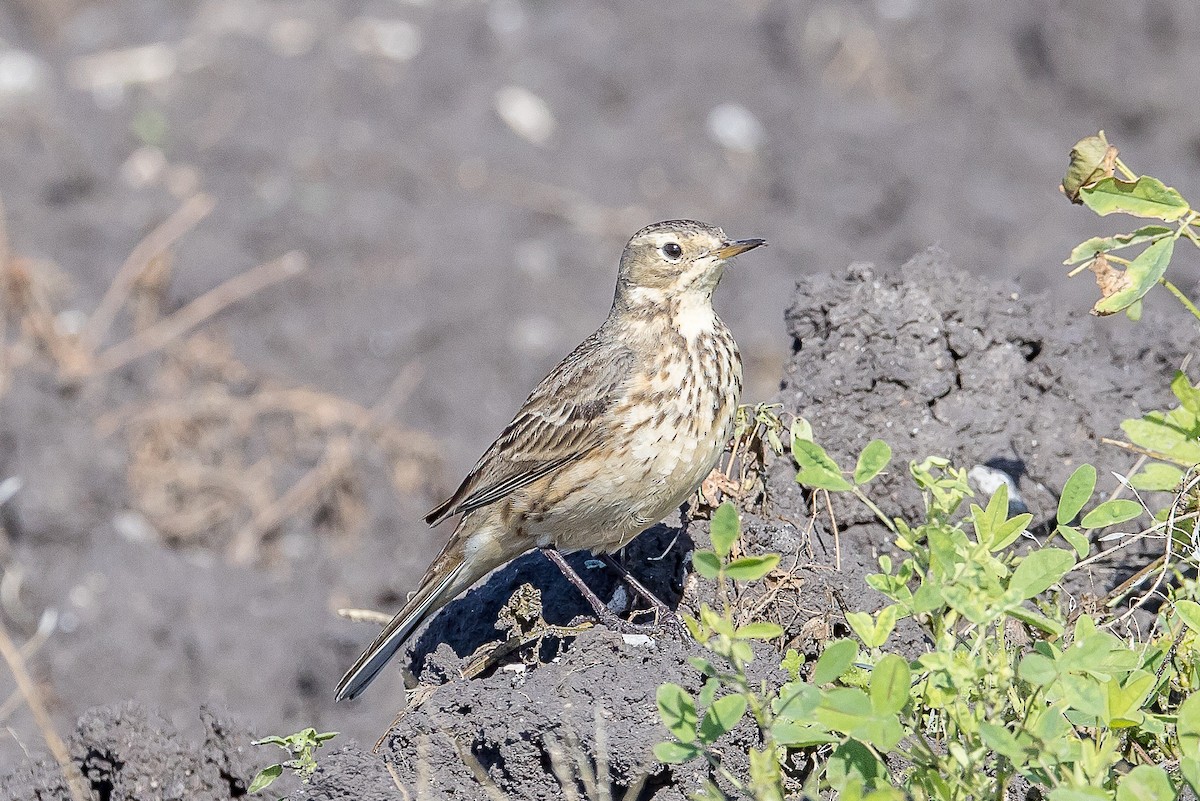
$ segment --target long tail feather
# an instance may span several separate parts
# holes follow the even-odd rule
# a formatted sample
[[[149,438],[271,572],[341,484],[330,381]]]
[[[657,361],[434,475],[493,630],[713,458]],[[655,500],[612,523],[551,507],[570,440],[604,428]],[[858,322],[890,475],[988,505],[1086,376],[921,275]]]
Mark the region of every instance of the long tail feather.
[[[432,581],[396,614],[376,639],[342,678],[338,685],[335,697],[337,701],[356,698],[376,677],[417,628],[430,616],[451,600],[463,587],[460,580],[466,566],[465,562],[461,561],[437,581]]]

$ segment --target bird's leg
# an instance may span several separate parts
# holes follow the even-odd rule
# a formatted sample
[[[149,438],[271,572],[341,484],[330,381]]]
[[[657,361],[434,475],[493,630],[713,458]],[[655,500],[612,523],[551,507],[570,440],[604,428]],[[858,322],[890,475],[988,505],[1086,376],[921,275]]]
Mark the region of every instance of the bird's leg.
[[[570,566],[563,555],[555,548],[548,546],[538,548],[549,560],[557,566],[563,575],[580,593],[592,608],[597,618],[608,627],[619,632],[636,631],[643,631],[644,628],[619,618]]]
[[[605,562],[607,566],[614,570],[629,587],[654,607],[658,616],[659,620],[669,621],[676,618],[675,612],[664,602],[656,596],[638,580],[610,554],[603,554],[600,558]]]

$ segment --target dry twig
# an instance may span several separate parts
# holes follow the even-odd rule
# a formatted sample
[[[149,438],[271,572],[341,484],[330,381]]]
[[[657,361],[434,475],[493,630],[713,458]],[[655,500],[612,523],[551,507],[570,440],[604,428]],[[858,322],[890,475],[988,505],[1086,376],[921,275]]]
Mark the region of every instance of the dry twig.
[[[93,373],[108,372],[119,368],[140,357],[156,351],[222,310],[274,284],[303,272],[308,267],[303,253],[291,251],[278,259],[262,264],[228,280],[176,312],[124,341],[105,350],[98,355],[92,368]]]
[[[166,220],[154,229],[136,245],[124,262],[95,310],[90,316],[80,334],[80,341],[88,353],[94,354],[107,334],[139,277],[151,261],[163,253],[209,214],[215,206],[215,202],[211,196],[200,194],[191,198]]]
[[[4,624],[0,620],[0,655],[7,664],[25,703],[30,710],[45,742],[62,773],[73,801],[87,801],[90,796],[84,785],[82,775],[72,761],[66,746],[55,730],[40,692],[29,674],[20,651],[12,641]]]

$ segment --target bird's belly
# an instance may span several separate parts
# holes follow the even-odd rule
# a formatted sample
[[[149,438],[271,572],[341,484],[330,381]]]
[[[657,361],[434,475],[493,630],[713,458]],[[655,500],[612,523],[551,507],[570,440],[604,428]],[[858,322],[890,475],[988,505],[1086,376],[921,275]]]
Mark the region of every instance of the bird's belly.
[[[627,425],[603,458],[594,452],[545,480],[544,486],[530,498],[536,508],[526,518],[525,531],[540,545],[553,545],[562,550],[588,549],[599,554],[621,548],[640,532],[663,519],[682,504],[714,467],[730,434],[735,401],[684,416],[678,400],[664,400],[664,405],[650,405],[629,414]]]

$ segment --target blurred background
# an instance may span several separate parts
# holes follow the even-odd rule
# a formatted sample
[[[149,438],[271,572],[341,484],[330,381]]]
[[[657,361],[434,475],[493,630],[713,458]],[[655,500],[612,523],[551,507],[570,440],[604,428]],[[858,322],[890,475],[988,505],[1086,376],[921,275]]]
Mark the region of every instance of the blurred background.
[[[728,272],[716,302],[748,360],[747,402],[772,398],[788,348],[781,317],[797,277],[866,260],[891,269],[934,242],[975,273],[1011,278],[1013,291],[1060,295],[1064,314],[1085,314],[1093,292],[1087,276],[1068,283],[1061,259],[1102,224],[1056,191],[1072,142],[1103,127],[1129,164],[1200,198],[1200,7],[1192,0],[1021,0],[990,4],[934,0],[709,3],[563,0],[404,0],[353,2],[4,0],[0,5],[0,274],[4,279],[0,377],[0,601],[4,618],[60,731],[90,706],[135,698],[184,723],[206,702],[237,712],[263,735],[314,725],[372,741],[403,702],[395,674],[355,705],[332,706],[332,686],[373,632],[333,614],[342,605],[395,610],[449,531],[427,531],[419,518],[469,467],[536,382],[607,314],[620,249],[633,230],[659,219],[688,216],[721,225],[729,235],[770,240]],[[1,706],[0,768],[44,747],[29,711],[13,696]],[[15,687],[0,670],[0,698]]]

